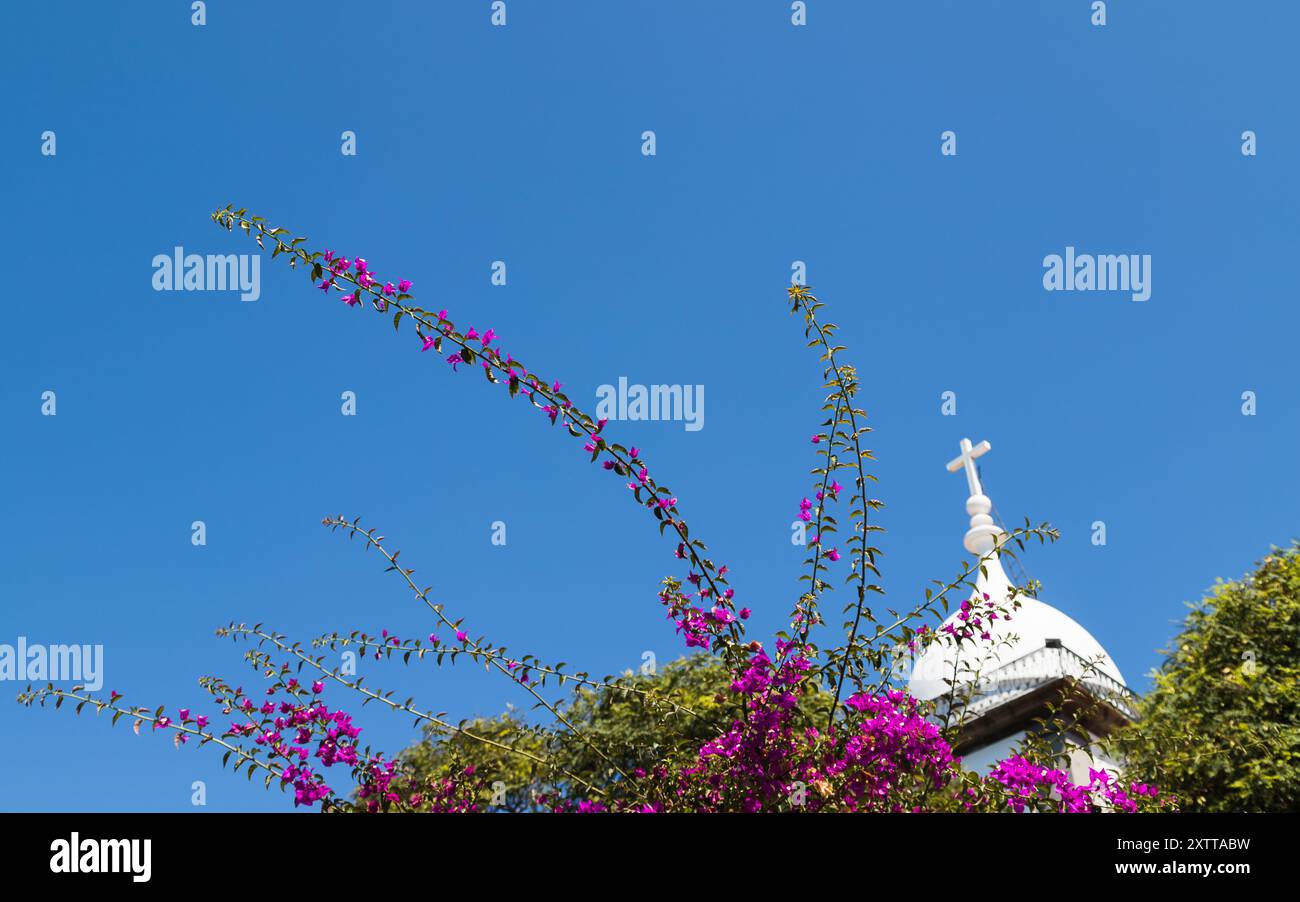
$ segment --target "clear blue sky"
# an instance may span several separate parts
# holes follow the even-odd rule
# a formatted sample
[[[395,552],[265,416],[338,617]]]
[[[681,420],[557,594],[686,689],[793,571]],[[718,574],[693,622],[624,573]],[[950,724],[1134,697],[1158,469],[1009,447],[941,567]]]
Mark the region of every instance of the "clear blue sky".
[[[654,592],[677,562],[624,490],[520,402],[444,366],[377,318],[328,302],[282,260],[263,259],[261,300],[150,289],[154,254],[253,252],[252,241],[214,228],[207,212],[230,201],[414,283],[420,302],[501,334],[505,346],[594,406],[596,386],[616,382],[704,384],[707,424],[619,423],[612,435],[642,447],[752,608],[759,637],[781,625],[798,588],[789,524],[806,489],[820,371],[783,299],[792,260],[802,260],[861,371],[877,456],[889,605],[913,603],[931,577],[951,577],[962,555],[964,480],[943,470],[962,436],[992,441],[985,484],[1005,519],[1051,520],[1064,539],[1025,560],[1049,600],[1090,628],[1140,690],[1188,601],[1300,532],[1296,279],[1296,4],[1110,2],[1107,27],[1088,25],[1088,2],[810,3],[807,27],[791,27],[788,2],[510,3],[507,27],[491,27],[488,2],[211,3],[206,27],[192,27],[187,3],[12,3],[7,10],[6,113],[1,129],[9,287],[0,350],[4,517],[0,521],[0,642],[103,643],[109,687],[147,705],[199,706],[201,673],[257,684],[238,646],[211,636],[228,620],[262,621],[299,638],[355,627],[426,636],[431,624],[393,575],[318,523],[323,514],[359,514],[394,538],[438,598],[500,643],[606,674],[679,652]],[[217,755],[64,712],[28,710],[0,703],[0,809],[189,809],[191,781],[207,781],[209,810],[286,808],[290,799],[222,773]],[[1043,291],[1042,258],[1065,249],[1153,255],[1153,297]],[[455,717],[492,713],[528,697],[478,669],[362,670]],[[409,722],[368,707],[362,736],[394,752],[415,735]],[[490,263],[507,261],[508,286],[489,285]],[[957,132],[958,156],[940,156],[940,132]],[[340,415],[342,391],[357,392],[359,416]],[[208,546],[191,546],[191,521],[207,522]],[[39,415],[43,391],[57,391],[57,417]],[[1243,130],[1258,132],[1258,156],[1240,154]],[[356,157],[339,153],[342,130],[358,133]],[[39,154],[43,131],[57,132],[57,157]],[[958,416],[940,415],[942,392],[957,392]],[[492,521],[506,521],[508,546],[490,544]],[[1108,545],[1090,544],[1092,521],[1107,522]],[[657,157],[639,153],[645,129],[657,132]],[[1257,392],[1258,416],[1240,414],[1245,390]]]

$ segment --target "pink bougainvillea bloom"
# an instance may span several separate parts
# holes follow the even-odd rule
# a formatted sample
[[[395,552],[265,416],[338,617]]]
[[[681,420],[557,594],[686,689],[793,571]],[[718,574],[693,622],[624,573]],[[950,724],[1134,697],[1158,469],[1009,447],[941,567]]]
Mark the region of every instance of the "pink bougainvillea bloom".
[[[422,352],[426,351],[436,343],[438,337],[432,336],[425,336],[423,339],[422,348]]]
[[[360,274],[364,274],[367,269],[367,262],[361,258],[357,258],[354,263],[356,271]]]
[[[630,456],[634,459],[638,458],[640,454],[639,448],[635,447],[630,447],[629,452]]]
[[[844,702],[845,706],[862,713],[871,705],[871,697],[865,693],[858,693],[851,696]]]
[[[180,718],[182,723],[187,723],[190,719],[190,709],[185,708],[181,708],[178,712]]]
[[[467,642],[468,640],[467,634],[461,630],[457,630],[456,635],[457,640],[463,643]]]
[[[463,359],[459,353],[453,353],[447,358],[447,362],[453,366],[453,370],[456,371],[459,363],[463,362]]]
[[[333,250],[326,249],[324,252],[324,258],[327,263],[333,260],[334,254]]]
[[[827,557],[832,561],[838,561],[841,556],[837,549],[833,548],[827,552]]]
[[[815,434],[811,438],[811,442],[815,444],[820,443],[821,439],[821,435]]]
[[[479,335],[472,325],[468,330],[465,335],[466,340],[471,340],[478,339]]]
[[[313,693],[318,694],[322,692],[325,684],[321,681],[316,681],[312,683],[311,689]]]
[[[386,282],[383,288],[383,293],[390,296],[395,294],[395,288],[392,282]]]
[[[405,293],[409,291],[412,286],[412,282],[409,280],[403,279],[398,282],[398,288],[399,292]]]
[[[199,715],[195,721],[196,727],[200,729],[206,727],[209,722],[209,718],[205,715]]]
[[[496,336],[496,334],[493,329],[489,328],[483,333],[482,342],[486,348]]]
[[[750,616],[752,612],[749,608],[745,607],[740,609],[739,614],[740,619],[747,620]]]

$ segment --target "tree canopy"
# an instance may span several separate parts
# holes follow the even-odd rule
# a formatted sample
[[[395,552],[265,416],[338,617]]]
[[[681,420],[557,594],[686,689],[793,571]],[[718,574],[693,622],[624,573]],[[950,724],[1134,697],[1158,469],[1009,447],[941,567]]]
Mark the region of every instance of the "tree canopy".
[[[1131,776],[1159,783],[1162,789],[1178,796],[1182,810],[1220,812],[1300,810],[1300,542],[1287,549],[1275,549],[1241,580],[1217,583],[1203,599],[1194,603],[1175,642],[1155,676],[1155,688],[1140,702],[1141,719],[1115,737],[1116,750],[1126,758]]]

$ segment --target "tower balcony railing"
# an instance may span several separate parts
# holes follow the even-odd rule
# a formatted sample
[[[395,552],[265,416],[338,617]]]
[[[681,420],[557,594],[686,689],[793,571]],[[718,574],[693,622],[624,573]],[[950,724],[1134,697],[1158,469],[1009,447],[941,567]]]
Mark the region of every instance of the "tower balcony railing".
[[[1095,695],[1114,707],[1130,720],[1137,719],[1136,695],[1119,680],[1102,670],[1098,664],[1061,645],[1045,645],[989,671],[969,675],[975,686],[967,705],[968,713],[976,715],[995,707],[1003,701],[1062,677],[1076,678]]]

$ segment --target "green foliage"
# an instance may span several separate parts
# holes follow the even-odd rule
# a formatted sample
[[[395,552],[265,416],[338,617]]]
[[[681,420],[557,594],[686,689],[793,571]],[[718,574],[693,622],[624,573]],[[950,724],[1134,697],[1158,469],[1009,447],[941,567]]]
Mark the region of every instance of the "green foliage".
[[[460,733],[446,737],[435,727],[426,727],[424,738],[400,755],[419,781],[470,765],[492,782],[504,784],[505,793],[490,808],[514,811],[535,810],[539,795],[555,798],[584,795],[571,784],[574,776],[602,789],[610,799],[620,798],[618,771],[592,749],[596,747],[626,774],[695,759],[700,746],[719,735],[738,713],[725,661],[710,654],[695,654],[670,662],[653,674],[626,676],[621,683],[649,694],[629,693],[610,686],[578,686],[560,711],[585,739],[566,728],[531,727],[514,711],[464,724],[467,733],[493,738],[525,749],[548,761],[544,767]],[[830,710],[830,694],[819,691],[801,701],[811,718],[823,719]],[[659,703],[647,702],[650,695]]]
[[[1183,811],[1292,811],[1300,809],[1300,542],[1285,550],[1274,550],[1242,581],[1219,582],[1207,597],[1194,604],[1176,644],[1157,673],[1155,687],[1141,703],[1141,719],[1115,737],[1116,750],[1127,759],[1129,777],[1158,784],[1163,792],[1177,794]]]

